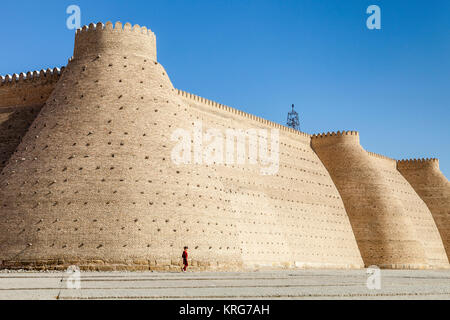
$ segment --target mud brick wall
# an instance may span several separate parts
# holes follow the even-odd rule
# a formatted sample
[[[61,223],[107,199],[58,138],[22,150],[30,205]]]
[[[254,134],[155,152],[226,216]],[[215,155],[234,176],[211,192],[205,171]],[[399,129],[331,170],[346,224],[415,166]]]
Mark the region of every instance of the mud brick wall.
[[[64,69],[51,69],[18,74],[13,75],[1,76],[0,81],[0,172],[19,144],[22,138],[36,117],[42,107],[49,97],[60,77],[61,73]]]
[[[445,267],[449,265],[442,242],[432,216],[425,204],[407,182],[396,169],[396,161],[368,152],[361,147],[359,139],[359,133],[352,131],[315,135],[312,139],[312,146],[328,170],[342,197],[354,231],[362,257],[366,265],[375,265],[391,268],[414,268]]]
[[[448,258],[450,259],[450,183],[440,170],[438,159],[414,159],[410,160],[402,160],[397,162],[397,167],[400,172],[426,204],[431,212],[438,228],[446,250]]]
[[[191,266],[195,270],[233,270],[300,267],[321,268],[360,268],[366,265],[403,268],[448,267],[448,262],[439,233],[448,232],[447,203],[440,208],[439,232],[426,205],[417,194],[430,198],[439,197],[445,188],[432,188],[423,193],[400,174],[394,160],[366,152],[359,144],[359,135],[355,132],[312,136],[215,102],[174,88],[164,68],[157,61],[156,37],[148,28],[127,24],[98,23],[84,27],[76,32],[74,54],[66,68],[2,77],[0,89],[0,150],[1,154],[0,197],[0,268],[63,269],[75,264],[86,270],[179,270],[182,248],[187,245],[190,249]],[[203,130],[252,129],[280,130],[279,169],[274,175],[261,175],[261,166],[247,161],[243,164],[176,164],[171,157],[176,143],[171,136],[177,129],[194,130],[196,123],[202,123]],[[440,187],[447,180],[440,176]]]

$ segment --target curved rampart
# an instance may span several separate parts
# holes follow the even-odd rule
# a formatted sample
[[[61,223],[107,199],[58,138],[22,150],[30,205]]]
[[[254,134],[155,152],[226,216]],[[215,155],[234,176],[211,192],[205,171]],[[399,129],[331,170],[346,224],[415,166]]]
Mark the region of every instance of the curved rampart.
[[[423,202],[409,185],[397,171],[394,160],[364,150],[360,145],[358,132],[350,131],[313,135],[311,142],[313,148],[329,172],[341,195],[348,214],[365,264],[391,268],[413,268],[448,267],[448,261],[444,253],[441,239],[433,220],[431,214]]]
[[[441,236],[447,253],[447,256],[450,260],[450,184],[447,178],[440,171],[438,159],[412,159],[410,160],[401,160],[397,162],[397,167],[400,172],[426,204],[431,212]]]

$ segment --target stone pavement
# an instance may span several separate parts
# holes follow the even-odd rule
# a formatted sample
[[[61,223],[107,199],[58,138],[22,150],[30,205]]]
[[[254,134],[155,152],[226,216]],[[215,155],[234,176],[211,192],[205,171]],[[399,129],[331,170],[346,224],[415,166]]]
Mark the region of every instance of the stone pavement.
[[[381,290],[369,290],[366,285],[368,277],[365,270],[288,270],[284,271],[269,271],[234,273],[188,273],[116,272],[103,273],[93,272],[81,273],[80,290],[67,289],[67,273],[25,273],[4,271],[0,273],[0,299],[159,299],[326,299],[450,299],[450,271],[406,270],[381,270]]]

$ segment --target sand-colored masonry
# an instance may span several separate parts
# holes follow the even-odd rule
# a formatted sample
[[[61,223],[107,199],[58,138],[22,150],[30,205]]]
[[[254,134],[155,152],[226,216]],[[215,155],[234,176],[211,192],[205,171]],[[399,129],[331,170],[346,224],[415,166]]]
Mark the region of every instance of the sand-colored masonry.
[[[65,69],[4,78],[0,87],[1,152],[5,166],[0,177],[0,259],[6,268],[62,269],[74,263],[85,269],[108,270],[178,270],[182,246],[190,246],[193,268],[205,270],[236,270],[272,267],[358,268],[371,264],[389,267],[447,267],[448,262],[439,233],[427,207],[390,161],[375,158],[360,148],[356,133],[348,136],[350,143],[341,143],[332,139],[314,137],[174,88],[166,72],[156,59],[156,36],[145,27],[107,23],[88,26],[76,33],[74,54]],[[170,138],[176,129],[191,131],[200,122],[204,130],[255,129],[280,130],[280,152],[279,171],[273,175],[261,175],[259,164],[202,164],[176,165],[170,157],[176,142]],[[380,182],[363,185],[368,177]],[[349,164],[357,173],[347,169]]]

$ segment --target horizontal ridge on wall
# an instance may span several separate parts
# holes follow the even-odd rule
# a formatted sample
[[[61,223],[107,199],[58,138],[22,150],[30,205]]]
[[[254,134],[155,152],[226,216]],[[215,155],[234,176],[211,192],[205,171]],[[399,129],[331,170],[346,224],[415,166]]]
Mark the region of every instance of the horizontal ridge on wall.
[[[435,158],[423,158],[421,159],[408,159],[398,160],[397,163],[397,167],[400,168],[420,168],[426,166],[432,166],[440,168],[439,167],[439,159]]]
[[[109,21],[104,24],[100,22],[96,24],[92,23],[87,26],[86,25],[81,28],[76,30],[76,35],[80,35],[84,33],[90,33],[98,31],[102,31],[107,30],[105,31],[122,32],[129,32],[146,35],[153,36],[155,35],[151,30],[144,26],[142,27],[136,23],[133,27],[130,23],[123,24],[120,22],[116,22],[114,26],[112,22]]]
[[[30,72],[10,75],[0,76],[0,86],[24,82],[33,81],[58,80],[65,69],[65,67],[60,67],[62,68],[58,68],[36,71]]]
[[[179,95],[186,98],[223,110],[261,123],[275,128],[281,130],[291,133],[303,136],[308,138],[312,137],[309,134],[293,129],[271,121],[265,119],[242,111],[219,103],[187,92],[182,90],[176,89],[178,94]]]

